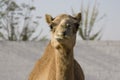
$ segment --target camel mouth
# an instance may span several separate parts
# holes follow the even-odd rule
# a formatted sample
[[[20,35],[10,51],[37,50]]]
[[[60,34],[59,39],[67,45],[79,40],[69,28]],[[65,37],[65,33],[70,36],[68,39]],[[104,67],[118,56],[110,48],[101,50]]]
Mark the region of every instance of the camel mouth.
[[[67,36],[55,36],[55,38],[58,42],[59,41],[69,40],[69,37]]]

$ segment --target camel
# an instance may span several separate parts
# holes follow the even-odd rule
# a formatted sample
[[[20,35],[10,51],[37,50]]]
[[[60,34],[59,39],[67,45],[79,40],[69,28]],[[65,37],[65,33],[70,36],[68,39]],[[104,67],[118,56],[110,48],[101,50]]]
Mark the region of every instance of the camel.
[[[83,71],[81,67],[78,63],[74,58],[74,48],[76,41],[76,34],[79,27],[79,24],[81,20],[81,13],[78,13],[77,15],[73,17],[73,16],[66,14],[62,14],[54,18],[51,15],[47,14],[46,15],[46,21],[48,24],[51,30],[51,39],[48,44],[43,55],[37,62],[35,65],[35,66],[31,73],[30,72],[29,80],[84,80],[84,75]]]

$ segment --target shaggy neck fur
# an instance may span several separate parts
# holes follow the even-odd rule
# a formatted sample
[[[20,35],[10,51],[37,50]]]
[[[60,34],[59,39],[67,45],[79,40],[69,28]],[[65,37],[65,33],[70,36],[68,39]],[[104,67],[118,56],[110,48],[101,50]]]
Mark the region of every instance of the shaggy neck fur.
[[[55,50],[55,57],[56,71],[56,80],[74,80],[74,63],[73,52],[73,48],[71,49],[67,49],[63,46],[62,45],[58,45],[57,49],[56,47]]]

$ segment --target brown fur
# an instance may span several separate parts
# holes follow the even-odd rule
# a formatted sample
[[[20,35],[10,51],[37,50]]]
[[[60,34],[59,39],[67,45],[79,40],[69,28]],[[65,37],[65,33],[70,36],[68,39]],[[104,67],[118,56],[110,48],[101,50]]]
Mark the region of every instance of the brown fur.
[[[79,23],[81,19],[81,15],[80,13],[75,17],[73,17],[69,15],[65,14],[60,15],[55,18],[53,18],[49,15],[46,15],[46,20],[49,25],[50,25],[51,29],[51,40],[46,48],[43,56],[37,62],[29,77],[29,80],[84,80],[84,75],[82,70],[80,66],[76,60],[74,59],[74,55],[73,53],[74,47],[76,40],[76,34],[79,24]]]

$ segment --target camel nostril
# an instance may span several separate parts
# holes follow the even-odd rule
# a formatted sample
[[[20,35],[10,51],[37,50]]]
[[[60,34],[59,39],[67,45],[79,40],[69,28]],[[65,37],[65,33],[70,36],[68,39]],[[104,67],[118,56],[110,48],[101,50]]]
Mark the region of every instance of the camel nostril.
[[[64,31],[63,34],[64,37],[66,35],[66,31]]]
[[[58,33],[58,36],[65,36],[66,35],[66,31]]]

